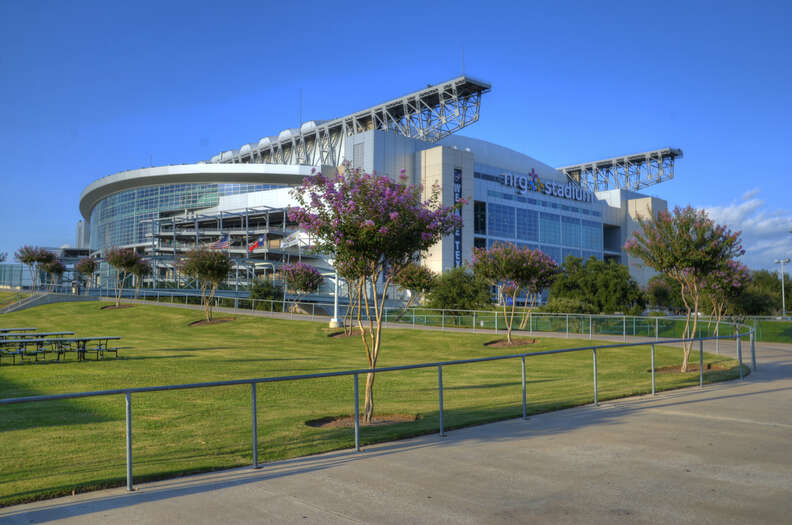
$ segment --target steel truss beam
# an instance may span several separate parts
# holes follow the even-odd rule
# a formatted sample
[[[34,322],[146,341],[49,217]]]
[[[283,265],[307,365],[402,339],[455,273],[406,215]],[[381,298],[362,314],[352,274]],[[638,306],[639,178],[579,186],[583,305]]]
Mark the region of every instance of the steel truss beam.
[[[682,149],[666,148],[658,150],[557,168],[566,175],[569,181],[577,183],[594,191],[614,189],[638,190],[674,178],[674,160],[683,156]]]
[[[353,114],[348,116],[315,125],[303,125],[300,129],[245,146],[239,150],[218,155],[212,162],[233,163],[294,164],[318,166],[325,165],[339,166],[344,159],[344,138],[370,130],[381,130],[390,131],[406,137],[435,142],[479,120],[481,95],[491,90],[490,84],[462,76],[446,82],[429,86],[424,89]]]

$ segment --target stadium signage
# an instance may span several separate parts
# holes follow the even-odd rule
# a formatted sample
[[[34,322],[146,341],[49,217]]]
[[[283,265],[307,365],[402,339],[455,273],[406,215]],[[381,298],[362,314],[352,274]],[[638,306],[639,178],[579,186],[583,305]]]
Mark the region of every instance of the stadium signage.
[[[528,175],[516,175],[509,173],[503,174],[502,185],[513,188],[516,193],[523,193],[527,191],[532,191],[566,199],[584,202],[593,202],[593,193],[590,191],[572,183],[561,184],[549,182],[543,183],[533,168]]]

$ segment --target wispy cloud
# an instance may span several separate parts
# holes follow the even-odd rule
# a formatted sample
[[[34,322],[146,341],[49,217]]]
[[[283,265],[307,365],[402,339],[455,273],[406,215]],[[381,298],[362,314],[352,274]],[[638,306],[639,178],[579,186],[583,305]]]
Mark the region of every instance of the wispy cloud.
[[[719,223],[724,224],[735,230],[741,230],[743,243],[746,253],[743,257],[743,263],[754,269],[764,268],[768,269],[777,268],[773,261],[779,258],[792,256],[792,210],[773,210],[767,209],[765,202],[759,198],[760,190],[756,188],[744,193],[739,201],[733,203],[728,206],[717,206],[705,207],[712,219]]]

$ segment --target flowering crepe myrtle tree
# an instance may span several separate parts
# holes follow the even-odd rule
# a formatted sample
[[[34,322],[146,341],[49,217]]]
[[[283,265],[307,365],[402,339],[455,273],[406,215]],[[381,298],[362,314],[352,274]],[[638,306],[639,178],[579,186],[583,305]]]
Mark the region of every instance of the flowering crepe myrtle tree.
[[[140,256],[134,249],[128,248],[120,248],[112,247],[106,254],[105,259],[109,265],[116,269],[115,297],[115,306],[119,307],[124,286],[127,279],[132,274],[133,270],[140,260]]]
[[[40,267],[49,275],[50,282],[49,285],[50,290],[54,291],[56,281],[60,279],[66,269],[62,262],[54,258],[53,254],[53,260],[45,263],[42,263]]]
[[[715,322],[715,334],[719,334],[719,325],[731,301],[739,295],[744,287],[751,282],[751,277],[747,267],[734,260],[727,260],[721,268],[707,275],[705,279],[705,287],[704,291],[712,306],[710,321],[714,318]]]
[[[38,285],[39,269],[41,266],[52,262],[55,258],[54,254],[44,248],[31,246],[26,245],[18,249],[15,254],[15,258],[22,263],[27,266],[31,275],[32,285],[34,292],[38,289]]]
[[[300,262],[292,264],[286,264],[281,267],[288,287],[298,294],[306,294],[315,293],[318,289],[323,279],[318,270],[313,266]]]
[[[715,224],[704,210],[698,210],[689,206],[684,208],[676,207],[672,213],[661,211],[656,218],[638,218],[640,229],[634,232],[633,238],[629,239],[623,248],[632,256],[640,259],[649,267],[666,275],[679,285],[681,297],[686,311],[686,322],[683,336],[686,340],[694,335],[697,327],[702,296],[708,276],[724,268],[727,261],[744,254],[740,239],[740,232],[733,232],[724,226]],[[681,372],[687,372],[689,355],[694,341],[683,342],[683,358]]]
[[[130,272],[135,278],[135,299],[138,299],[139,292],[142,282],[144,278],[152,273],[152,266],[147,260],[140,258],[131,268]]]
[[[205,248],[197,248],[188,252],[181,263],[183,273],[199,282],[205,313],[206,321],[212,321],[212,312],[211,303],[220,284],[227,278],[232,266],[230,257],[227,252]]]
[[[75,271],[81,276],[88,276],[89,282],[93,282],[93,276],[96,270],[98,265],[96,261],[92,258],[88,257],[84,257],[79,261],[75,265]]]
[[[520,328],[524,328],[529,315],[542,291],[551,286],[559,270],[557,263],[541,251],[517,247],[511,243],[500,243],[496,242],[489,249],[475,248],[471,266],[475,272],[498,289],[499,301],[503,306],[503,314],[506,327],[508,344],[512,344],[511,335],[517,299],[521,292],[526,292],[526,306]],[[509,310],[507,297],[511,299],[511,307]]]
[[[347,170],[345,174],[339,173],[330,177],[318,173],[305,179],[302,185],[294,189],[292,194],[300,206],[290,210],[289,217],[312,235],[316,241],[315,250],[332,256],[340,273],[357,286],[357,322],[370,369],[366,381],[364,415],[365,421],[371,422],[374,412],[373,387],[376,365],[381,349],[381,332],[385,297],[394,280],[412,261],[415,254],[426,250],[462,225],[461,217],[454,213],[466,202],[462,200],[449,207],[441,206],[439,187],[433,187],[428,200],[422,200],[422,187],[406,184],[406,177],[403,170],[399,182],[384,176]],[[365,327],[360,312],[365,307],[368,323]]]

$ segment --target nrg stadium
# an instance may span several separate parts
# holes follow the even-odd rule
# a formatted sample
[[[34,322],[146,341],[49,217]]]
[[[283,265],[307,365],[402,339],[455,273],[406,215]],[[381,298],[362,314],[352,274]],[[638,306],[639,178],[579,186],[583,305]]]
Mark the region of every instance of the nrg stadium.
[[[422,263],[436,272],[465,264],[473,250],[501,240],[543,251],[560,264],[569,255],[615,261],[627,265],[634,279],[644,285],[653,273],[623,251],[624,242],[638,225],[637,218],[667,209],[666,201],[637,192],[643,188],[673,178],[675,160],[683,155],[680,149],[668,148],[555,168],[522,153],[485,141],[455,134],[479,119],[482,97],[492,89],[488,83],[463,75],[337,119],[310,121],[196,163],[159,166],[119,172],[92,182],[83,191],[78,205],[83,219],[77,225],[77,246],[99,256],[110,247],[133,247],[151,261],[154,270],[149,285],[155,288],[187,285],[176,264],[179,255],[197,246],[219,244],[227,248],[234,265],[231,287],[244,288],[255,278],[279,279],[279,265],[300,257],[331,276],[331,262],[310,252],[310,239],[287,220],[286,209],[296,204],[289,191],[315,170],[331,175],[344,161],[364,171],[396,176],[404,169],[409,181],[427,188],[439,185],[445,207],[462,197],[472,197],[462,211],[464,228],[445,238],[422,256]],[[335,282],[327,278],[319,294],[326,298]],[[111,279],[106,264],[101,280]]]

